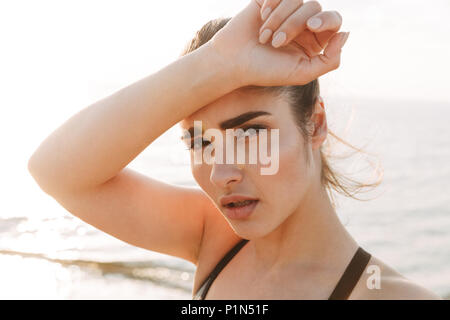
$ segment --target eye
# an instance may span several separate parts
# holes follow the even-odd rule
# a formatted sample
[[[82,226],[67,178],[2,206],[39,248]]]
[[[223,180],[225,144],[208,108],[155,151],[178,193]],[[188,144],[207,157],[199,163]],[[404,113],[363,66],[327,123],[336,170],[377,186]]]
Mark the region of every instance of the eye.
[[[189,149],[188,147],[187,150],[201,149],[202,148],[206,146],[211,143],[210,141],[202,139],[203,138],[192,139]]]
[[[268,128],[262,125],[260,125],[254,124],[256,125],[252,125],[241,128],[242,129],[246,132],[244,132],[244,137],[251,136],[254,134],[259,134],[260,132],[260,130],[264,129],[268,130],[266,129]],[[253,129],[254,130],[249,130],[249,129]]]
[[[260,130],[265,129],[265,130],[269,129],[267,127],[263,125],[256,124],[254,125],[250,125],[245,127],[239,128],[245,131],[244,132],[242,136],[236,137],[239,139],[255,135],[255,134],[259,134]],[[207,140],[205,140],[201,138],[197,138],[192,140],[190,145],[188,149],[187,147],[186,150],[195,150],[200,149],[210,144],[211,142]],[[254,130],[249,130],[249,129],[253,129]]]

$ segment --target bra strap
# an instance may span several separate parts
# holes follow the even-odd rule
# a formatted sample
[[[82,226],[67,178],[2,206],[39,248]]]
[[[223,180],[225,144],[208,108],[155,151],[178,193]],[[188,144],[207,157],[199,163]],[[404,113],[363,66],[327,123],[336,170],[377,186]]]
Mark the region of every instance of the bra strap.
[[[358,249],[351,260],[328,300],[346,300],[351,293],[366,267],[372,255],[359,246]]]
[[[206,284],[205,287],[202,292],[201,298],[202,300],[205,298],[208,291],[213,282],[218,275],[222,270],[228,263],[240,250],[249,240],[245,239],[243,239],[235,245],[220,261],[216,266],[212,272],[210,274],[204,284]]]

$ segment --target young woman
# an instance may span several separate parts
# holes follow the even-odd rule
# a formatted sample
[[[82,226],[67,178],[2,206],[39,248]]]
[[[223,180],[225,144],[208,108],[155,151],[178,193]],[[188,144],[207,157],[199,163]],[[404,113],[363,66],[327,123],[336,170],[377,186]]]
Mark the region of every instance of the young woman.
[[[157,72],[83,109],[51,134],[38,148],[29,161],[29,170],[42,189],[74,215],[99,229],[133,245],[185,259],[197,265],[192,294],[197,299],[438,299],[435,294],[407,279],[359,246],[338,219],[329,190],[334,189],[350,195],[349,190],[328,163],[322,147],[328,133],[324,101],[320,98],[317,77],[339,67],[341,49],[349,34],[340,32],[341,16],[335,11],[322,11],[319,2],[295,0],[251,0],[241,12],[230,20],[216,20],[205,25],[191,42],[181,58]],[[169,185],[126,168],[127,164],[164,132],[178,122],[182,127],[187,145],[191,148],[192,172],[201,189]],[[243,144],[259,141],[263,129],[269,136],[278,129],[277,144],[268,143],[268,152],[278,157],[275,173],[263,175],[260,170],[268,165],[260,163],[219,162],[215,157],[221,146],[218,138],[208,140],[201,130],[218,129],[225,137],[226,129],[247,129]],[[213,144],[212,162],[195,162],[195,154]],[[201,121],[200,135],[193,136],[195,121]]]

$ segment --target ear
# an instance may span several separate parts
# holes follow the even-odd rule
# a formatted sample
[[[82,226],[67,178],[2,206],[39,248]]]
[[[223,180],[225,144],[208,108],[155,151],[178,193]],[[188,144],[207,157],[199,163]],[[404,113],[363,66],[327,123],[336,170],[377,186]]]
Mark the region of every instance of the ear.
[[[311,139],[312,150],[318,149],[323,144],[327,137],[328,130],[325,109],[323,99],[319,96],[318,96],[315,103],[314,107],[314,111],[311,117],[312,132]]]

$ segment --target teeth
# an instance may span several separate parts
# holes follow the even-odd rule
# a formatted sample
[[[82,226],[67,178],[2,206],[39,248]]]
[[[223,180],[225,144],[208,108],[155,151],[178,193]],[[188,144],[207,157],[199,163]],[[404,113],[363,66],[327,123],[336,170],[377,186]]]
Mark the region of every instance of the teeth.
[[[235,207],[239,207],[247,205],[253,202],[255,200],[246,200],[244,201],[240,201],[231,203],[227,206]]]

